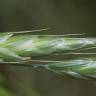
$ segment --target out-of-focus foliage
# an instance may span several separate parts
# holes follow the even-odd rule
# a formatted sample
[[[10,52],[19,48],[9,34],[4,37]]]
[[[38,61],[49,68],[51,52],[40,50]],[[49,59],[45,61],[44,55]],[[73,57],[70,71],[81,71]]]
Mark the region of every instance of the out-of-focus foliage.
[[[4,88],[0,87],[0,96],[12,96],[14,95],[10,95],[12,94],[10,93],[6,90]]]
[[[11,95],[13,94],[7,90],[5,86],[5,89],[3,85],[5,82],[5,80],[2,74],[0,74],[0,96],[13,96],[15,95]]]

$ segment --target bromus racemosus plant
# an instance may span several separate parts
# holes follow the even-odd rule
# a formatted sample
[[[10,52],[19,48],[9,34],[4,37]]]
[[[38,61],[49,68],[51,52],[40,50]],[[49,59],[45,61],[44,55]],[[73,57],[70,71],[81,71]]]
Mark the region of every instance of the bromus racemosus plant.
[[[63,53],[64,54],[69,54],[74,53],[74,54],[78,53],[79,50],[92,50],[92,48],[96,49],[96,38],[75,38],[69,37],[65,35],[34,35],[29,31],[25,31],[27,32],[11,32],[1,33],[0,36],[0,60],[1,64],[9,64],[9,63],[13,65],[26,65],[26,66],[30,65],[36,67],[40,66],[44,66],[45,69],[51,70],[57,73],[66,73],[78,77],[76,76],[83,77],[81,76],[88,77],[94,77],[95,79],[96,69],[96,59],[90,58],[79,58],[69,60],[57,61],[48,61],[47,64],[38,64],[38,66],[31,63],[33,62],[30,62],[35,60],[32,60],[32,57],[37,56],[54,55],[59,54],[59,55]]]

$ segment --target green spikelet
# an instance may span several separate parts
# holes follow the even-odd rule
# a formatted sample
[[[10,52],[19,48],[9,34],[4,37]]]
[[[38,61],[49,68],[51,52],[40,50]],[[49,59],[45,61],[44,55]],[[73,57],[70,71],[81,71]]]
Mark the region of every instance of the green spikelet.
[[[63,73],[65,73],[72,76],[82,78],[96,78],[96,58],[75,58],[77,59],[72,59],[61,61],[55,61],[46,65],[45,64],[45,68],[47,68],[47,69],[59,74],[63,75]]]
[[[96,39],[94,38],[71,38],[62,36],[54,35],[34,35],[27,33],[15,33],[9,32],[11,33],[1,33],[0,36],[0,59],[1,57],[0,61],[20,61],[29,59],[25,57],[27,57],[40,56],[54,54],[52,55],[56,54],[59,54],[73,52],[77,52],[79,50],[84,50],[94,48],[96,47]]]

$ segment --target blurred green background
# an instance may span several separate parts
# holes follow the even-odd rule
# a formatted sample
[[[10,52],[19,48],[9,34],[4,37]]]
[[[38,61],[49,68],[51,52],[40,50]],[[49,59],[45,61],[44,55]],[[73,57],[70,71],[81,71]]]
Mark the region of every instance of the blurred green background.
[[[88,36],[96,36],[95,31],[96,33],[96,7],[95,0],[0,0],[0,32],[16,31],[31,30],[45,28],[50,28],[50,30],[43,33],[46,34],[72,34],[77,33],[75,34],[82,33],[80,34],[85,33],[87,37]],[[0,65],[0,73],[1,71],[0,80],[0,96],[96,96],[96,81],[90,81],[77,79],[71,78],[67,76],[59,76],[56,74],[48,71],[42,68],[35,69],[31,68],[25,67],[4,66]]]

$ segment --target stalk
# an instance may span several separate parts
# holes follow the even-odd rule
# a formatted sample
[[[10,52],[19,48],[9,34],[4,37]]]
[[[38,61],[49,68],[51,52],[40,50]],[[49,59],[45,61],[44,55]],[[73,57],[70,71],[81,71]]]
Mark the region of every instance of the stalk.
[[[85,50],[95,48],[96,50],[96,38],[73,38],[67,37],[60,35],[62,36],[56,35],[32,35],[31,32],[18,32],[20,33],[12,32],[8,32],[6,33],[1,33],[0,36],[0,60],[1,62],[6,61],[6,62],[9,61],[26,61],[30,59],[34,56],[41,56],[53,54],[53,55],[58,54],[74,52],[76,53],[77,52],[80,50]]]

